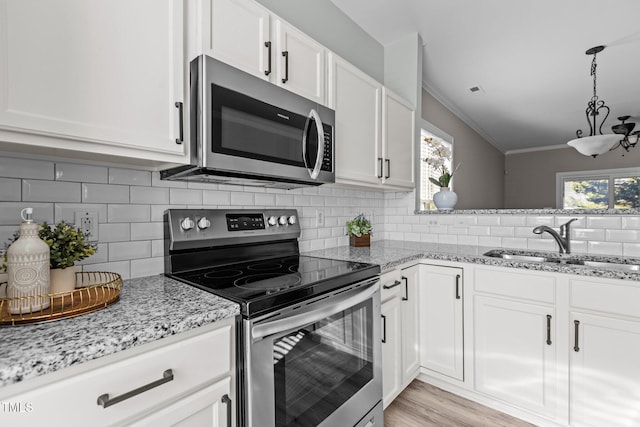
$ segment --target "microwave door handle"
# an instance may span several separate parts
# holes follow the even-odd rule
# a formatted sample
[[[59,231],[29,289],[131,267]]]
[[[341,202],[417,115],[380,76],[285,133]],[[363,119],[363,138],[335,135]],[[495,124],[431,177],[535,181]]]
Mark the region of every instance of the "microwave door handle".
[[[323,125],[319,115],[315,109],[311,109],[306,121],[304,131],[303,133],[302,146],[303,159],[305,166],[309,172],[311,178],[315,180],[318,176],[322,165],[324,151],[325,147],[324,140],[324,134]],[[318,147],[316,161],[313,170],[310,170],[308,163],[307,165],[306,155],[307,137],[308,129],[311,119],[313,119],[315,123],[318,136]]]

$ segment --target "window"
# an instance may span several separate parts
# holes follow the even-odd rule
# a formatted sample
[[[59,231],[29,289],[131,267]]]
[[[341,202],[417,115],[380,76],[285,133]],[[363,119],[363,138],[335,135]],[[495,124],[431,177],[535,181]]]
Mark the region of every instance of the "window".
[[[627,169],[604,170],[558,173],[556,177],[558,206],[563,209],[621,209],[640,208],[640,168],[625,168]]]
[[[442,171],[428,164],[424,160],[428,157],[433,155],[431,146],[424,138],[435,140],[453,150],[453,138],[436,127],[425,121],[422,121],[419,145],[419,171],[420,173],[418,181],[417,202],[417,210],[424,210],[435,209],[433,202],[433,195],[441,189],[437,186],[429,181],[429,178],[437,179]],[[452,159],[444,164],[450,172],[451,168]]]

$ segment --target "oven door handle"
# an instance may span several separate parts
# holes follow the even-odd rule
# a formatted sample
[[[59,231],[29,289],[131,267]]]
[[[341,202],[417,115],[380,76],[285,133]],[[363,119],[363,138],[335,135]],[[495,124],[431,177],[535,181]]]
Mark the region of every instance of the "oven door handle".
[[[288,316],[256,325],[252,329],[251,336],[254,341],[262,339],[268,336],[286,331],[299,328],[306,325],[311,324],[343,311],[369,299],[379,290],[379,280],[377,277],[365,283],[366,289],[363,289],[354,295],[341,295],[331,299],[331,303],[319,309],[306,307],[302,311],[296,310],[294,315]],[[321,301],[326,302],[326,300]]]
[[[315,109],[311,109],[306,121],[303,134],[302,145],[303,160],[311,178],[315,180],[318,177],[324,156],[324,148],[325,150],[323,125],[319,115]],[[315,123],[318,136],[318,148],[315,165],[312,171],[307,163],[307,158],[306,154],[307,150],[307,136],[311,119],[313,119]]]

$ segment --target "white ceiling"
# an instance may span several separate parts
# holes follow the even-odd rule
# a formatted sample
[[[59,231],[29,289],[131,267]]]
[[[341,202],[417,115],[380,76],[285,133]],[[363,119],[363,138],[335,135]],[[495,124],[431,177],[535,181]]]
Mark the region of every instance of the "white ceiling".
[[[574,138],[577,128],[589,135],[585,111],[593,91],[590,67],[592,57],[584,54],[588,48],[603,44],[607,48],[597,56],[597,95],[612,109],[603,129],[603,133],[611,133],[611,126],[619,122],[616,117],[629,114],[640,129],[640,0],[439,0],[330,0],[381,44],[386,45],[412,33],[419,33],[424,41],[423,84],[433,95],[490,142],[502,151],[558,145]],[[472,95],[468,88],[478,85],[483,90]]]

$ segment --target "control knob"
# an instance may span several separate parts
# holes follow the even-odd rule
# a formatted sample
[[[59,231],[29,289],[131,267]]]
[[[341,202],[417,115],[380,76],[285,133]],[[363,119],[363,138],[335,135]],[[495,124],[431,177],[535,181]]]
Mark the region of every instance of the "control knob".
[[[267,221],[270,227],[271,226],[276,226],[278,221],[276,217],[274,216],[270,216]]]
[[[180,221],[180,228],[181,226],[182,230],[187,231],[195,227],[195,223],[191,218],[187,217]]]
[[[203,217],[198,220],[197,225],[200,230],[203,230],[209,228],[211,225],[211,223],[209,219],[205,217]]]
[[[286,225],[287,223],[287,217],[285,216],[280,216],[278,220],[278,223],[281,225]]]
[[[296,217],[293,215],[288,218],[288,222],[290,225],[294,225],[296,222]]]

